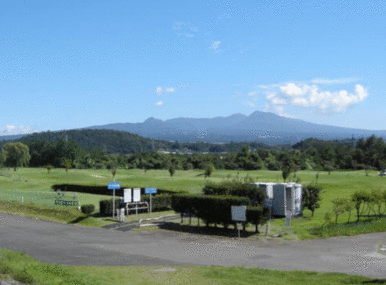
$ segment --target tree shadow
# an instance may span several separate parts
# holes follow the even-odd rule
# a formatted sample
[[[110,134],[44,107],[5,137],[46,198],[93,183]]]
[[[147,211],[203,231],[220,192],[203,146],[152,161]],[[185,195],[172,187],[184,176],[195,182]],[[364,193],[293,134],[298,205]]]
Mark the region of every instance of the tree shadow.
[[[210,227],[194,225],[186,225],[173,222],[165,222],[157,226],[161,229],[173,231],[177,232],[181,232],[209,236],[233,237],[238,237],[238,230],[233,229],[229,228],[227,229],[219,227],[214,227],[210,226]],[[252,232],[240,230],[240,237],[249,237],[256,234],[255,232]]]
[[[362,284],[386,284],[386,279],[373,279],[375,280],[363,281]]]
[[[79,217],[71,221],[70,224],[76,224],[88,218],[88,216],[84,216],[86,217]]]

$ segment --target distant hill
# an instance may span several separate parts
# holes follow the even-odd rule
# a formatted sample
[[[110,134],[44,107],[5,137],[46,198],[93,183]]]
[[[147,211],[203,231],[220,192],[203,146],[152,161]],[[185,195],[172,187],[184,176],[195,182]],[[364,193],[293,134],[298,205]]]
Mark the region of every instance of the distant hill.
[[[13,140],[18,139],[26,135],[20,134],[16,135],[12,135],[0,136],[0,142],[4,140],[5,141]]]
[[[119,123],[88,127],[87,129],[107,129],[123,131],[137,134],[144,137],[164,140],[184,142],[193,142],[198,141],[216,143],[251,141],[267,144],[292,144],[311,137],[326,140],[341,140],[354,137],[354,138],[367,137],[373,134],[379,137],[386,138],[386,131],[375,131],[331,126],[311,123],[300,120],[283,117],[267,112],[256,111],[249,116],[241,114],[236,114],[226,117],[204,118],[176,118],[163,121],[152,117],[147,119],[142,123]]]
[[[81,148],[90,149],[100,149],[105,151],[108,153],[132,153],[140,151],[148,151],[165,147],[165,143],[160,141],[154,140],[125,132],[112,130],[97,130],[86,129],[82,130],[66,130],[53,132],[47,131],[48,132],[35,133],[23,136],[12,141],[33,141],[38,140],[52,142],[62,139],[75,142],[80,145]],[[0,149],[6,143],[10,140],[0,141]]]
[[[76,130],[67,130],[52,132],[50,131],[25,135],[20,138],[13,140],[6,140],[0,141],[0,150],[3,145],[9,141],[18,142],[30,142],[38,140],[49,142],[55,142],[61,139],[76,142],[81,148],[94,150],[99,149],[108,153],[118,153],[127,154],[146,151],[151,151],[166,150],[183,153],[190,152],[224,152],[239,151],[246,143],[213,144],[202,142],[186,143],[182,143],[171,141],[159,140],[155,140],[143,137],[123,131],[100,129],[78,129]],[[248,145],[253,149],[263,148],[272,149],[278,148],[254,142],[249,142]]]

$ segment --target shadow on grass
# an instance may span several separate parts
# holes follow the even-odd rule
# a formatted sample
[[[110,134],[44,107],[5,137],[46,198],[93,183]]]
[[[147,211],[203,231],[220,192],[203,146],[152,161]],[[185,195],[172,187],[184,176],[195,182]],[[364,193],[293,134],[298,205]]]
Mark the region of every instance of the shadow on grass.
[[[374,279],[376,280],[364,281],[363,280],[362,284],[386,284],[386,279]]]
[[[158,226],[160,229],[173,231],[204,235],[211,236],[234,237],[238,237],[238,230],[228,228],[228,229],[217,227],[206,227],[205,225],[201,226],[195,225],[188,225],[170,222],[166,222]],[[255,232],[249,232],[240,230],[240,237],[249,237],[256,234]]]
[[[79,217],[75,219],[68,223],[71,224],[75,224],[79,223],[84,220],[88,218],[88,216],[84,216],[86,217]]]
[[[75,219],[68,223],[72,224],[76,224],[79,223],[84,220],[90,217],[92,217],[97,218],[106,217],[105,221],[116,221],[114,220],[110,217],[108,216],[102,215],[98,212],[93,214],[92,214],[79,217]]]

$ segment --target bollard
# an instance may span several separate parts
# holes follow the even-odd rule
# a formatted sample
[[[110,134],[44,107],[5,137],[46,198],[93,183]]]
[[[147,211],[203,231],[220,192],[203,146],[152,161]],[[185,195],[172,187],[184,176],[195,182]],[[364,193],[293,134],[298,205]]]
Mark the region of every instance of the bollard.
[[[23,195],[21,201],[23,204]]]

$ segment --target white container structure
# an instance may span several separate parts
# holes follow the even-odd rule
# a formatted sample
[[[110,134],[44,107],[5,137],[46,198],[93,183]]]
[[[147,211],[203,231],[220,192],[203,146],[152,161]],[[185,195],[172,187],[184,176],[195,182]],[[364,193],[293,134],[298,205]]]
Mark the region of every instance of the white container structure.
[[[264,204],[264,207],[272,207],[273,195],[273,185],[275,185],[275,183],[269,182],[261,182],[259,183],[253,183],[256,185],[265,193],[267,197]]]
[[[277,216],[286,216],[287,211],[290,211],[292,216],[302,216],[302,185],[291,182],[292,183],[283,183],[263,182],[253,183],[261,188],[265,192],[267,196],[264,205],[266,207],[271,208],[272,215]]]
[[[273,198],[272,211],[272,215],[279,216],[286,216],[287,211],[290,211],[292,216],[301,216],[302,214],[301,200],[302,196],[302,185],[294,183],[282,183],[280,184],[275,184],[273,187]]]

